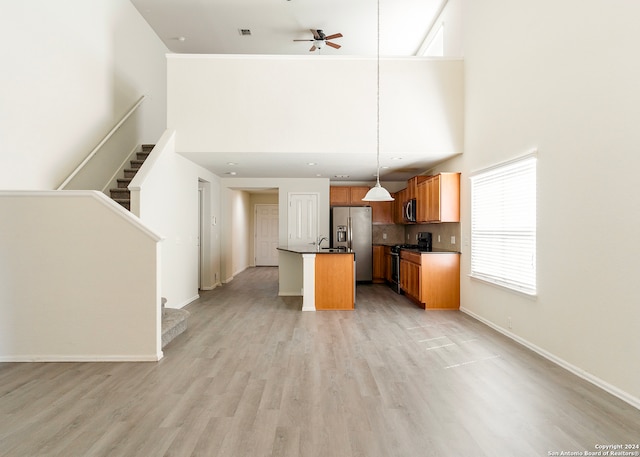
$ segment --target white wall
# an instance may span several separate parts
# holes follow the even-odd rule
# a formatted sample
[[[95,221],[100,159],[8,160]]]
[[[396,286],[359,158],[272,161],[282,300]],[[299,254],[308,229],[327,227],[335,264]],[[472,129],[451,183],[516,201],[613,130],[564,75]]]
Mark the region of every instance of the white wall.
[[[252,233],[248,233],[252,209],[248,199],[245,205],[238,206],[233,204],[232,193],[241,190],[249,192],[253,189],[278,189],[279,221],[279,246],[287,246],[288,240],[288,195],[292,192],[304,192],[317,193],[319,197],[318,203],[319,211],[319,233],[325,235],[329,233],[330,224],[329,201],[329,178],[301,179],[292,178],[284,179],[260,178],[256,179],[244,178],[221,178],[221,185],[223,189],[221,202],[223,215],[222,240],[222,277],[226,280],[231,280],[235,271],[242,271],[250,265],[250,253],[247,237]],[[281,269],[280,276],[281,286],[288,273]],[[234,208],[241,208],[242,216],[234,215]]]
[[[133,215],[99,192],[0,192],[0,333],[0,361],[93,361],[97,360],[154,361],[162,357],[161,343],[160,276],[158,266],[160,237],[143,227]]]
[[[0,90],[0,189],[55,189],[84,158],[142,94],[149,95],[141,107],[141,114],[132,134],[133,143],[154,143],[164,131],[166,120],[166,72],[165,55],[167,49],[128,0],[66,0],[63,4],[46,0],[3,1],[0,17],[0,38],[6,45],[1,56]]]
[[[168,60],[167,80],[168,90],[168,127],[180,132],[176,149],[194,158],[199,153],[260,153],[264,152],[297,153],[313,152],[370,154],[376,147],[376,59],[336,58],[313,56],[247,56],[169,55]],[[462,61],[414,59],[383,59],[381,63],[380,134],[381,149],[388,151],[394,150],[410,153],[434,152],[445,156],[463,151],[462,95],[460,91]],[[322,135],[318,134],[318,122],[322,125]],[[314,118],[315,113],[321,113],[320,120]],[[316,82],[313,75],[320,75]]]
[[[443,57],[463,57],[464,54],[463,49],[463,0],[446,0],[440,14],[433,24],[431,29],[417,55],[424,55],[424,51],[429,45],[440,28],[443,27]]]
[[[208,251],[205,255],[206,272],[209,276],[203,278],[203,288],[211,289],[219,282],[220,274],[220,225],[213,225],[213,217],[217,221],[221,219],[220,197],[220,187],[218,177],[189,161],[175,152],[175,132],[166,131],[131,183],[132,199],[140,200],[132,204],[132,210],[137,212],[142,222],[165,237],[162,247],[162,274],[161,293],[167,300],[166,307],[181,308],[197,298],[199,282],[198,273],[199,200],[198,187],[202,181],[209,183],[208,207],[204,215],[204,226],[210,241]]]
[[[635,201],[638,189],[640,126],[640,61],[635,57],[640,36],[637,20],[640,15],[640,3],[625,1],[523,1],[476,0],[465,2],[465,63],[466,81],[465,154],[445,164],[441,168],[462,170],[462,238],[470,238],[469,172],[527,153],[532,148],[538,148],[538,298],[533,300],[468,278],[470,246],[462,246],[462,306],[468,311],[523,340],[640,407],[640,331],[640,288],[638,278],[640,207]],[[513,329],[507,329],[507,318],[512,318]]]

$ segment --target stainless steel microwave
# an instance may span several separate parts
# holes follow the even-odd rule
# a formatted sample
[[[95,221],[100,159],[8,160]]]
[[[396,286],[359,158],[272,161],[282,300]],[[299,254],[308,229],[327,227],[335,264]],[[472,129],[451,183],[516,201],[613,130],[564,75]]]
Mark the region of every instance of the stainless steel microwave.
[[[411,199],[403,203],[403,215],[405,222],[416,222],[416,213],[417,208],[416,199]]]

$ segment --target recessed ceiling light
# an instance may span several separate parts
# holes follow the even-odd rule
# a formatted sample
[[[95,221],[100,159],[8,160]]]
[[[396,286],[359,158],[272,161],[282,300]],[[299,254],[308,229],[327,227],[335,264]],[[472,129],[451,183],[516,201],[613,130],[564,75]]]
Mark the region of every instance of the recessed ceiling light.
[[[233,162],[227,162],[227,165],[232,166],[234,166],[238,164],[234,162]]]
[[[178,41],[183,42],[187,39],[183,36],[181,36],[177,38]]]
[[[404,158],[400,157],[393,157],[389,160],[401,160]]]
[[[315,166],[318,164],[314,162],[308,162],[307,165],[311,166]]]
[[[233,172],[226,172],[225,174],[233,176],[234,176],[238,173],[231,171]]]

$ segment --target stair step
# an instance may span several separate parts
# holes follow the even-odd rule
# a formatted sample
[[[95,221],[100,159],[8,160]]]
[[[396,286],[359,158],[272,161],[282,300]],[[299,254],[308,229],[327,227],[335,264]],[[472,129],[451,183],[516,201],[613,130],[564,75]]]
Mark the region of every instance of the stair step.
[[[120,198],[112,198],[114,201],[122,206],[126,209],[130,211],[130,199]]]
[[[127,188],[128,186],[131,182],[132,178],[121,178],[117,179],[117,187],[120,188]]]
[[[164,308],[162,314],[162,348],[163,348],[180,334],[187,330],[187,323],[190,313],[184,309]]]
[[[124,177],[127,178],[133,178],[136,174],[138,170],[139,169],[125,169],[124,172]]]
[[[130,160],[130,168],[124,169],[124,178],[117,178],[117,188],[110,189],[110,197],[126,209],[130,211],[130,191],[128,190],[128,186],[139,170],[141,166],[155,146],[156,145],[144,144],[142,146],[142,151],[136,152],[136,159]]]

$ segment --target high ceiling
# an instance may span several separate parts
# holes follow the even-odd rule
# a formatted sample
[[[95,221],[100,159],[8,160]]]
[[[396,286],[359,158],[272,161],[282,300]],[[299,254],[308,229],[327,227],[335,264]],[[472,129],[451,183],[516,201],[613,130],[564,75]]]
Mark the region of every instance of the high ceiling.
[[[376,56],[378,37],[378,3],[373,0],[130,0],[170,50],[175,53],[206,54],[320,55],[329,56]],[[447,0],[380,0],[380,56],[414,56],[419,53],[429,31]],[[282,157],[272,161],[264,160],[255,163],[256,168],[245,172],[253,176],[309,177],[308,162],[327,163],[319,153],[316,157],[306,157],[302,165],[294,165],[293,159],[287,167],[282,167]],[[349,180],[372,180],[369,168],[364,176],[359,168],[361,158],[343,162],[339,169],[322,169],[323,176],[336,180],[335,174],[350,175]],[[342,37],[329,40],[342,47],[336,49],[326,45],[312,53],[308,51],[314,43],[294,40],[310,40],[314,37],[309,29],[322,29],[326,35],[341,33]],[[404,180],[406,173],[402,173],[400,168],[425,169],[443,157],[425,157],[417,161],[412,156],[410,164],[399,163],[397,172],[390,171],[389,179]],[[204,166],[223,177],[228,158],[209,157]],[[343,165],[354,162],[347,170]],[[380,175],[385,180],[385,170]]]

